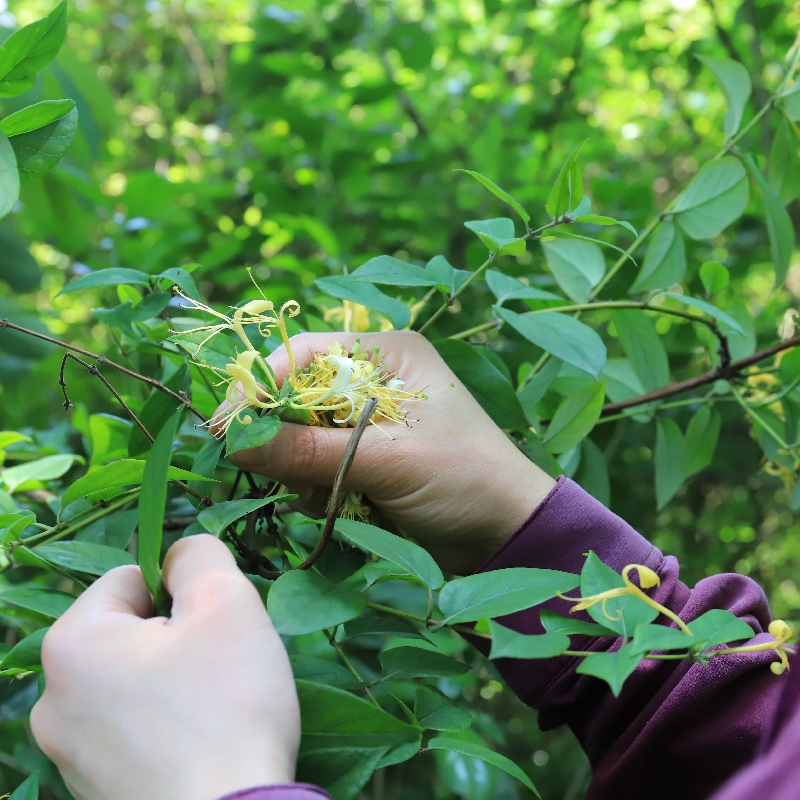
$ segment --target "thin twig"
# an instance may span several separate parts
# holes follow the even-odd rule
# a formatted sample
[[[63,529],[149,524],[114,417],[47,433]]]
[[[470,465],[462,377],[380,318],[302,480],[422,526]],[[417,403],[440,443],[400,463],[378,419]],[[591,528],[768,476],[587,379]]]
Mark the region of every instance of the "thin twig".
[[[202,422],[206,422],[207,418],[192,406],[187,396],[170,389],[158,381],[129,369],[108,359],[105,355],[92,353],[91,351],[76,347],[60,340],[15,324],[3,317],[0,321],[0,329],[4,328],[14,330],[49,342],[65,349],[85,356],[95,360],[100,364],[105,364],[114,369],[135,379],[143,382],[154,388],[167,394],[177,400],[199,418]]]
[[[334,480],[325,526],[321,538],[310,554],[296,569],[307,570],[320,558],[332,535],[343,499],[344,489],[344,483],[353,461],[358,444],[378,404],[378,398],[373,397],[367,401],[349,439],[343,458]]]
[[[363,679],[355,667],[345,653],[342,647],[336,640],[333,634],[327,628],[322,630],[331,645],[340,657],[347,668],[360,684],[362,684],[362,688],[373,704],[380,709],[381,708]]]
[[[154,438],[149,432],[135,413],[128,405],[106,378],[101,374],[97,365],[87,363],[77,356],[70,352],[66,352],[62,359],[59,377],[59,385],[61,386],[64,397],[63,409],[67,410],[73,406],[70,400],[67,392],[65,376],[65,367],[68,359],[72,359],[85,367],[90,374],[99,378],[150,442],[154,442]]]
[[[800,346],[800,336],[786,341],[777,343],[750,356],[731,363],[727,368],[721,366],[702,375],[673,384],[630,399],[605,405],[601,413],[601,417],[616,413],[625,409],[667,398],[698,387],[712,383],[718,380],[729,380],[738,376],[744,369],[785,350]]]

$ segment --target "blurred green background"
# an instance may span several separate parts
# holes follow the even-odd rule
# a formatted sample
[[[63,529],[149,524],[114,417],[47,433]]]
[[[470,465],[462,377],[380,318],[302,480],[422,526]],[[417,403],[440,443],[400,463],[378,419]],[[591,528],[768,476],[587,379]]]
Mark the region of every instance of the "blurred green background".
[[[183,264],[200,264],[193,274],[204,296],[216,303],[233,302],[254,292],[242,267],[250,266],[272,300],[298,299],[309,313],[299,321],[309,330],[325,330],[326,301],[312,283],[381,254],[422,262],[443,253],[455,267],[475,269],[484,259],[484,248],[462,223],[507,213],[503,205],[455,168],[478,169],[547,221],[543,204],[565,155],[586,139],[580,159],[596,212],[628,220],[639,229],[683,188],[701,163],[721,148],[724,98],[696,55],[730,57],[745,63],[754,82],[753,108],[759,108],[780,79],[782,60],[800,25],[800,3],[760,0],[647,0],[640,2],[529,0],[363,0],[356,2],[229,0],[75,0],[65,48],[27,94],[1,102],[3,115],[45,98],[73,97],[80,112],[80,134],[57,169],[24,186],[20,208],[0,226],[0,314],[123,362],[119,341],[91,315],[91,308],[117,301],[114,288],[53,298],[70,279],[90,269],[124,265],[152,273]],[[630,419],[599,425],[592,438],[603,449],[611,476],[611,507],[666,552],[679,556],[688,583],[722,570],[749,574],[764,585],[777,616],[800,622],[800,515],[788,510],[783,482],[761,470],[762,455],[739,411],[732,408],[713,465],[684,487],[663,511],[655,513],[652,454],[656,429]],[[476,728],[527,768],[547,800],[578,800],[588,786],[588,766],[568,731],[538,732],[534,717],[488,672],[462,691],[481,715]],[[742,219],[711,242],[689,242],[689,291],[700,286],[696,268],[709,258],[723,262],[732,272],[721,305],[744,301],[755,320],[757,345],[766,347],[777,339],[777,325],[800,297],[800,259],[795,258],[783,288],[772,291],[774,274],[757,198]],[[46,344],[4,332],[0,338],[0,428],[26,431],[51,452],[68,451],[75,436],[57,382],[60,354]],[[516,789],[492,771],[442,759],[437,780],[432,758],[378,772],[364,794],[372,800],[427,798],[514,798]],[[710,368],[704,342],[692,328],[663,316],[657,321],[676,381]],[[481,283],[438,324],[442,336],[485,321],[493,299]],[[5,704],[0,708],[0,767],[40,759],[20,735],[21,721]],[[539,248],[532,248],[522,257],[506,260],[505,271],[544,288],[555,284]],[[0,37],[50,11],[50,1],[0,2]],[[69,391],[78,407],[118,413],[101,386],[76,372]],[[752,149],[767,150],[776,130],[771,122],[752,130]],[[622,270],[605,294],[619,297],[634,279],[634,266]],[[784,201],[800,191],[797,161],[784,180]],[[513,371],[521,363],[512,338],[499,353]],[[788,207],[797,228],[800,208],[795,201]]]

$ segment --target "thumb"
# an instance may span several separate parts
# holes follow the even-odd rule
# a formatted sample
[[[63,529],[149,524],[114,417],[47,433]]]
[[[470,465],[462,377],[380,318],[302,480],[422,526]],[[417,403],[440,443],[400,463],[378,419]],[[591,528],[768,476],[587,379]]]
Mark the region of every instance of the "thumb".
[[[222,542],[211,535],[203,534],[179,540],[170,548],[165,559],[162,572],[162,578],[167,591],[173,599],[171,621],[213,610],[223,611],[228,608],[231,600],[231,590],[237,592],[243,587],[252,588],[237,566],[232,554]]]

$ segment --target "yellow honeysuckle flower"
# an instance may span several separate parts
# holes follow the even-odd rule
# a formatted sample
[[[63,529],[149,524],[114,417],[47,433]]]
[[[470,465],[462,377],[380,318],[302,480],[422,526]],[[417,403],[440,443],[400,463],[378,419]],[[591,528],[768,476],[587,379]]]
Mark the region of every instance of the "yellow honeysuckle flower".
[[[775,620],[768,626],[768,631],[777,641],[775,651],[780,660],[770,665],[770,669],[774,674],[779,675],[790,668],[788,658],[789,651],[784,646],[787,641],[792,637],[792,631],[790,626],[783,620]]]
[[[325,322],[330,322],[341,323],[343,332],[365,332],[369,330],[370,326],[369,311],[367,307],[351,301],[343,300],[341,306],[333,307],[324,311],[323,318]]]

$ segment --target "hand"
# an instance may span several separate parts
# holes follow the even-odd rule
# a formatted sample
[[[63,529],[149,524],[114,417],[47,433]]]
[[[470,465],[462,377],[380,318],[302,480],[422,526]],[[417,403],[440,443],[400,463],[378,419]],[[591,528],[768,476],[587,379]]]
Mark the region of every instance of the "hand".
[[[334,340],[348,348],[359,338],[363,348],[373,351],[378,346],[388,368],[404,381],[406,390],[427,392],[429,399],[405,403],[410,426],[383,422],[368,428],[361,440],[345,488],[361,491],[399,528],[422,543],[447,571],[465,574],[474,570],[524,521],[555,484],[553,480],[526,458],[481,408],[424,337],[410,331],[370,334],[301,334],[290,341],[298,366],[309,365],[316,352],[326,352]],[[284,423],[275,439],[267,445],[234,454],[231,459],[238,467],[280,480],[290,491],[299,493],[301,508],[314,516],[323,516],[328,490],[340,464],[351,431],[344,429],[311,427]],[[283,346],[268,358],[279,385],[289,373],[289,361]]]
[[[291,669],[282,642],[272,626],[256,590],[240,572],[226,546],[209,535],[182,539],[169,550],[164,566],[164,582],[173,599],[171,618],[152,617],[153,603],[137,566],[115,568],[95,582],[45,635],[42,654],[47,689],[30,714],[33,733],[42,750],[55,762],[75,800],[214,800],[228,793],[255,786],[292,782],[300,736],[299,711]]]

